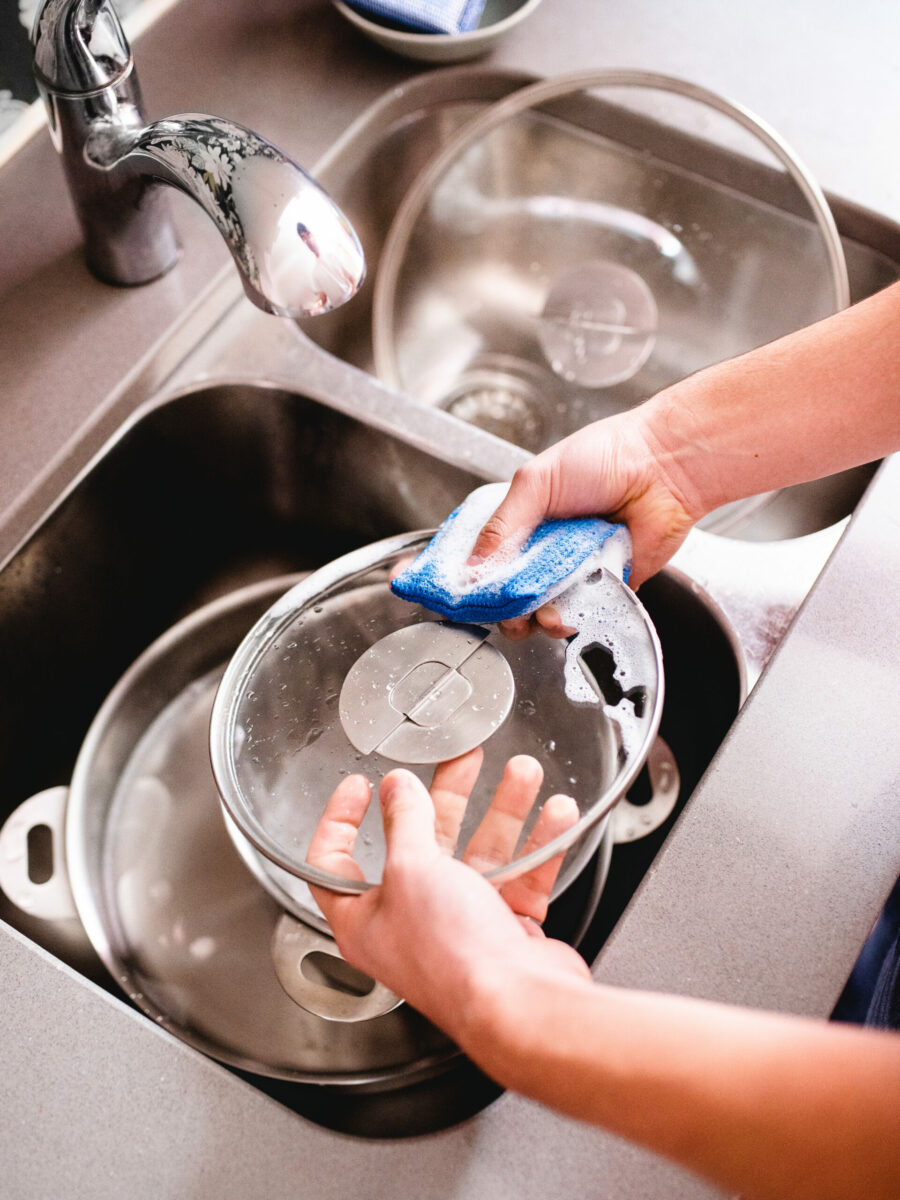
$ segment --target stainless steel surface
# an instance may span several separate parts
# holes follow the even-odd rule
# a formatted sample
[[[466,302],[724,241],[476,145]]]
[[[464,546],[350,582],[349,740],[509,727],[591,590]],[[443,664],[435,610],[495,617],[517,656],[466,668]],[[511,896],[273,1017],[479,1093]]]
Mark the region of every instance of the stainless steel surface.
[[[88,266],[102,281],[130,285],[146,283],[172,269],[180,254],[160,184],[174,186],[194,199],[214,222],[232,254],[247,296],[265,312],[295,317],[330,311],[353,296],[364,278],[364,257],[353,229],[315,181],[286,155],[246,127],[220,118],[185,114],[146,124],[131,51],[110,0],[45,0],[34,25],[35,70],[56,147],[61,154],[84,237]]]
[[[331,934],[328,924],[306,883],[273,863],[263,855],[248,841],[231,817],[220,798],[221,817],[234,847],[245,865],[281,908],[290,913],[310,928],[330,938]]]
[[[224,826],[208,756],[209,715],[229,654],[262,609],[292,582],[282,577],[232,592],[195,611],[150,645],[117,682],[92,722],[75,765],[66,812],[66,866],[81,921],[114,980],[149,1017],[181,1039],[216,1058],[260,1075],[344,1087],[390,1087],[439,1070],[459,1052],[418,1014],[373,988],[365,1011],[338,1017],[345,995],[335,988],[328,1020],[322,1015],[326,985],[308,988],[320,998],[298,1006],[295,989],[284,987],[291,938],[285,939],[283,913],[242,863]],[[314,951],[334,942],[310,931]]]
[[[616,844],[631,842],[648,835],[663,824],[673,814],[681,789],[681,781],[677,762],[670,748],[661,736],[656,737],[646,763],[651,796],[644,805],[636,805],[624,796],[616,806],[611,815],[613,823],[613,839]]]
[[[53,882],[37,904],[15,870],[0,872],[0,882],[13,901],[53,922],[72,915],[71,904],[113,979],[155,1023],[208,1055],[260,1076],[370,1091],[407,1085],[450,1068],[459,1053],[449,1040],[397,997],[344,963],[331,940],[283,913],[242,862],[223,823],[208,754],[209,713],[230,653],[249,624],[297,578],[293,576],[255,583],[218,598],[189,614],[152,643],[119,679],[91,723],[73,770],[71,788],[43,791],[19,807],[4,826],[0,844],[18,862],[24,855],[24,834],[47,821],[58,833],[65,818],[65,855],[58,854]],[[595,902],[603,883],[598,869],[588,900]]]
[[[484,627],[454,625],[444,622],[423,622],[387,635],[362,654],[345,677],[339,699],[339,716],[345,732],[353,745],[366,755],[374,751],[399,762],[435,763],[459,756],[483,743],[507,717],[515,696],[514,679],[505,658],[496,647],[484,644],[489,631]]]
[[[426,410],[316,350],[304,337],[242,309],[235,309],[139,412],[139,420],[128,422],[37,538],[15,556],[13,578],[27,582],[63,556],[66,603],[80,587],[109,589],[112,562],[116,602],[94,603],[102,624],[94,634],[79,625],[74,643],[63,637],[54,648],[54,669],[66,681],[74,704],[66,715],[70,728],[93,714],[84,704],[84,666],[95,705],[116,674],[109,666],[131,638],[131,654],[120,660],[118,670],[184,606],[225,586],[221,571],[227,561],[227,586],[233,586],[235,568],[242,578],[318,564],[349,536],[352,543],[416,524],[428,509],[435,524],[481,477],[506,477],[522,458],[513,448],[433,410]],[[764,565],[755,573],[761,589],[743,623],[746,629],[766,610],[765,585],[773,580]],[[721,541],[700,543],[700,561],[714,573]],[[17,707],[7,729],[25,751],[29,744]],[[14,667],[22,650],[15,623],[5,623]],[[38,629],[44,602],[59,616],[52,590],[29,612]],[[285,465],[300,455],[315,468],[301,477]],[[131,597],[133,625],[125,630],[120,612],[122,597]],[[96,525],[96,513],[116,511],[118,523]],[[229,382],[196,390],[196,380],[211,376]],[[143,559],[149,543],[152,565],[135,560],[130,548],[141,546]],[[367,482],[364,490],[343,487],[346,478]],[[14,758],[12,777],[24,767],[27,755]],[[164,495],[153,484],[161,474],[168,483]],[[63,721],[60,746],[72,743]],[[303,379],[307,397],[295,392],[297,379]],[[260,545],[259,514],[268,533]],[[365,465],[379,463],[375,476]],[[122,401],[134,405],[134,392]]]
[[[280,911],[272,881],[246,869],[220,816],[202,737],[227,645],[188,636],[205,621],[197,607],[246,583],[313,566],[339,549],[429,515],[435,523],[479,480],[408,444],[411,416],[424,410],[395,396],[387,412],[366,415],[398,430],[394,435],[295,393],[241,385],[221,385],[161,398],[122,432],[0,577],[0,655],[10,688],[3,691],[4,769],[10,795],[28,795],[54,776],[66,775],[75,753],[67,856],[82,919],[120,986],[163,1028],[225,1060],[294,1079],[311,1076],[309,1060],[291,1060],[283,1041],[273,1069],[271,1036],[287,1039],[297,1020],[275,974],[267,949]],[[557,930],[580,932],[609,868],[609,826],[597,827],[598,866],[577,877],[555,903]],[[167,694],[192,712],[170,711],[169,765],[189,777],[190,805],[167,801],[151,777],[165,773],[157,741],[140,741]],[[114,686],[129,662],[184,612],[196,614],[155,648],[169,668],[153,699],[136,681],[136,667]],[[327,1059],[335,1086],[377,1088],[399,1076],[382,1059],[364,1071],[346,1046]],[[665,610],[682,614],[666,636],[674,671],[682,644],[693,644],[692,606],[702,605],[689,586],[673,574]],[[42,725],[33,721],[45,662],[52,662],[57,685],[71,700],[56,718],[55,757],[49,757]],[[485,463],[497,442],[475,430],[465,430],[467,444],[481,439]],[[111,840],[103,835],[103,810],[121,805]],[[428,1118],[439,1126],[458,1111],[441,1100]],[[100,902],[117,896],[120,918],[111,926]],[[233,646],[251,621],[246,613],[227,630]],[[405,1107],[394,1133],[415,1129],[418,1119]],[[252,592],[260,609],[275,594],[266,582]],[[729,684],[711,671],[719,709]],[[403,1081],[438,1068],[427,1056]],[[299,474],[291,467],[301,446],[309,469]],[[728,643],[731,676],[740,673],[733,643]],[[127,768],[134,786],[115,786],[115,777]],[[105,764],[100,781],[88,774],[91,760]],[[457,424],[439,412],[430,414],[449,430]],[[673,696],[676,709],[687,703],[681,685]],[[535,645],[554,655],[562,649],[545,640]],[[226,325],[222,332],[234,352],[242,354]],[[249,1005],[251,982],[266,989]],[[203,682],[199,690],[183,692],[191,677]],[[248,1010],[270,1013],[258,1026]],[[248,930],[251,953],[237,947]],[[376,1021],[400,1021],[400,1009]],[[350,476],[359,482],[351,489],[339,485]],[[408,552],[408,535],[394,539]],[[444,439],[440,452],[457,455]],[[409,605],[392,597],[406,616]],[[42,634],[53,627],[52,645]]]
[[[607,387],[627,381],[639,371],[653,351],[658,327],[658,310],[652,293],[640,275],[621,263],[594,261],[574,265],[556,278],[548,292],[536,324],[537,338],[545,359],[555,374],[565,381],[590,388]],[[627,211],[611,209],[610,222],[628,217]]]
[[[819,186],[783,139],[743,107],[685,81],[643,71],[582,72],[541,81],[514,92],[474,118],[424,169],[404,197],[384,244],[375,279],[372,320],[375,363],[379,376],[429,403],[440,403],[468,371],[479,368],[483,356],[507,355],[560,377],[563,397],[555,403],[563,434],[633,403],[696,370],[847,306],[849,293],[846,265],[834,220]],[[588,90],[624,97],[627,142],[612,142],[606,126],[592,144],[570,127],[534,114],[535,107]],[[735,196],[733,181],[748,158],[759,168],[760,153],[791,211],[781,214]],[[728,184],[695,175],[677,154],[678,140],[692,141],[695,120],[728,169]],[[779,237],[790,239],[793,287],[781,275]],[[638,338],[597,327],[638,320]],[[634,115],[649,107],[646,137],[638,133]],[[736,129],[752,134],[753,144],[732,146]],[[728,117],[727,135],[710,121],[710,112]],[[795,312],[779,295],[785,289],[801,300]],[[662,92],[670,99],[665,119],[656,120]],[[687,118],[670,98],[693,102]],[[775,160],[797,187],[783,186]],[[804,258],[797,251],[805,231],[809,242]]]
[[[386,585],[392,569],[426,545],[430,535],[419,531],[364,546],[327,564],[278,600],[251,629],[230,662],[214,707],[210,743],[213,768],[225,806],[245,837],[275,865],[308,881],[343,892],[361,892],[380,880],[385,850],[382,825],[373,805],[362,825],[356,851],[363,878],[351,880],[309,866],[305,856],[328,795],[341,774],[363,773],[375,787],[391,764],[374,750],[364,757],[349,744],[337,712],[341,686],[362,652],[388,634],[431,618],[431,614],[394,596]],[[584,819],[550,845],[492,869],[489,876],[501,881],[568,847],[572,847],[557,880],[557,895],[571,883],[595,849],[603,830],[597,823],[640,767],[639,753],[618,763],[614,725],[594,706],[576,709],[566,701],[563,690],[565,648],[544,638],[525,645],[505,643],[502,651],[516,681],[517,702],[508,721],[485,744],[485,761],[478,784],[468,804],[457,845],[460,855],[483,815],[508,757],[518,752],[539,754],[545,765],[545,792],[567,791],[577,798]],[[661,694],[656,692],[646,708],[650,730],[658,720]],[[526,839],[538,813],[535,809],[522,832]],[[427,784],[432,770],[418,768],[419,775]]]
[[[131,50],[115,10],[106,0],[42,0],[36,11],[32,37],[34,45],[34,68],[41,82],[61,94],[84,95],[100,92],[116,82],[131,70],[133,63]]]
[[[49,921],[66,921],[78,918],[64,863],[63,822],[69,789],[62,787],[52,787],[39,792],[18,806],[0,828],[0,888],[14,905],[30,915]],[[40,840],[44,842],[43,849],[37,844]]]
[[[351,745],[339,710],[342,687],[365,651],[422,620],[432,629],[431,613],[391,594],[386,582],[399,563],[423,549],[431,535],[420,531],[361,547],[319,569],[282,597],[255,624],[230,661],[213,710],[210,739],[213,770],[226,809],[246,839],[279,868],[313,884],[348,893],[363,891],[380,882],[386,848],[380,818],[372,805],[362,824],[355,851],[362,876],[354,880],[309,865],[306,854],[337,776],[363,773],[376,788],[394,755],[413,765],[458,753],[454,728],[438,726],[435,736],[447,753],[441,753],[408,722],[394,726],[397,712],[380,710],[366,750]],[[605,829],[602,819],[639,774],[661,720],[664,692],[659,642],[642,606],[628,587],[604,571],[590,586],[594,604],[607,623],[603,633],[580,634],[569,647],[548,638],[513,644],[493,630],[488,636],[515,680],[516,702],[508,716],[483,743],[485,762],[462,821],[456,852],[461,856],[485,813],[509,757],[529,752],[543,761],[543,796],[562,791],[576,799],[580,817],[570,828],[540,848],[527,850],[527,840],[540,810],[535,804],[510,862],[494,864],[485,874],[498,884],[567,851],[553,894],[563,894],[594,854]],[[475,638],[463,633],[457,646],[440,652],[450,666],[470,651]],[[392,688],[412,662],[401,644]],[[572,673],[591,702],[569,699]],[[363,678],[372,696],[384,691],[376,678]],[[501,713],[511,696],[498,696]]]
[[[895,592],[900,463],[886,464],[859,505],[860,483],[836,503],[806,494],[794,513],[775,513],[765,538],[857,510],[850,527],[811,557],[807,579],[773,608],[761,593],[776,572],[765,541],[744,574],[758,612],[772,608],[767,656],[804,602],[711,771],[693,788],[734,714],[720,681],[697,709],[692,698],[716,673],[708,656],[686,663],[663,729],[694,795],[596,966],[603,980],[826,1016],[896,870],[896,712],[900,704]],[[621,1200],[705,1200],[720,1193],[653,1155],[510,1095],[441,1134],[397,1139],[391,1098],[363,1110],[290,1085],[263,1093],[176,1041],[38,948],[48,936],[5,908],[1,900],[4,1113],[0,1144],[6,1184],[29,1196],[180,1198],[193,1192],[241,1200],[265,1187],[270,1200],[290,1200],[299,1180],[324,1198],[373,1193],[433,1200],[534,1200],[561,1193],[614,1195]],[[143,643],[121,654],[121,629],[103,591],[134,575],[160,607],[145,640],[171,621],[179,600],[169,581],[142,576],[143,533],[121,541],[121,568],[72,571],[79,554],[98,564],[92,541],[109,546],[114,515],[134,529],[125,468],[117,488],[96,460],[119,452],[108,444],[150,397],[171,395],[165,377],[209,325],[203,312],[182,326],[184,311],[226,261],[218,236],[195,206],[181,204],[185,252],[178,269],[150,288],[104,295],[79,264],[79,240],[46,138],[37,137],[3,170],[0,220],[7,319],[0,330],[3,434],[0,456],[0,643],[3,689],[0,741],[7,803],[70,774],[70,751],[111,682],[109,645],[93,631],[104,620],[122,668]],[[685,35],[683,10],[639,0],[624,6],[555,0],[498,50],[483,78],[486,93],[503,67],[546,74],[578,67],[633,65],[673,71],[744,99],[792,138],[830,191],[857,299],[898,277],[900,190],[882,150],[898,140],[895,55],[900,14],[880,0],[787,6],[768,0],[744,10],[700,0],[691,37]],[[140,43],[143,86],[161,111],[178,111],[198,101],[269,131],[303,161],[313,162],[370,101],[385,92],[380,118],[406,114],[409,156],[399,131],[378,172],[357,181],[376,222],[389,216],[426,153],[415,127],[430,119],[435,133],[453,122],[441,71],[413,82],[408,66],[353,39],[324,0],[275,0],[251,11],[239,0],[192,0],[174,7]],[[250,374],[217,342],[217,352],[176,386]],[[172,476],[192,513],[172,443],[161,438],[159,476],[137,473],[150,495]],[[45,714],[49,680],[62,685],[67,702],[53,707],[52,738],[29,727],[27,711]],[[366,289],[342,313],[362,355],[368,336]],[[658,626],[679,607],[671,595],[645,587],[641,593]],[[93,537],[65,539],[74,516],[51,511],[69,491]],[[405,1111],[406,1131],[427,1132],[428,1097],[420,1089]],[[209,458],[200,431],[181,443],[207,482]],[[294,391],[319,378],[319,367],[299,358],[291,368]],[[349,406],[358,384],[328,375],[328,384]],[[352,137],[343,165],[351,177],[365,147]],[[88,672],[72,676],[72,646],[83,640]],[[101,363],[82,354],[89,339],[111,347]],[[670,680],[681,640],[663,635]],[[243,412],[233,395],[204,414]],[[197,539],[212,575],[215,555],[206,532]],[[55,631],[55,655],[43,645],[43,617]],[[446,1122],[453,1103],[444,1080],[439,1101]],[[185,559],[187,592],[203,567]],[[43,551],[19,552],[32,530]],[[806,590],[830,554],[829,565],[805,603]],[[851,704],[834,679],[859,687]],[[275,358],[253,358],[261,380]],[[361,386],[359,402],[367,411],[373,392]],[[171,521],[173,545],[188,537]],[[322,1124],[365,1135],[337,1136]],[[211,513],[212,540],[225,553]]]

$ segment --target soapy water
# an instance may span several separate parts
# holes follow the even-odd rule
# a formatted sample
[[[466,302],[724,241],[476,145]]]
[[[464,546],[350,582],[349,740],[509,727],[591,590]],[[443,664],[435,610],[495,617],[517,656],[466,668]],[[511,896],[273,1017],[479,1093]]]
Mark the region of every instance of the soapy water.
[[[602,704],[604,713],[618,728],[624,757],[629,758],[639,752],[642,738],[641,726],[648,679],[642,677],[641,664],[646,662],[644,630],[635,625],[632,604],[620,588],[611,586],[599,571],[612,569],[604,562],[604,546],[587,569],[587,574],[554,600],[553,605],[565,626],[576,629],[576,633],[567,646],[564,671],[566,696],[570,703],[577,705]],[[607,651],[614,672],[605,689],[597,675],[587,665],[589,654]]]
[[[640,676],[647,661],[645,628],[635,620],[634,606],[622,583],[630,567],[632,549],[630,536],[625,526],[618,526],[576,569],[548,587],[538,602],[554,606],[564,626],[576,631],[565,653],[564,684],[566,697],[573,705],[602,705],[604,713],[618,728],[623,752],[627,758],[639,750],[641,742],[640,722],[647,685],[652,681]],[[474,491],[452,520],[452,542],[449,537],[434,567],[437,580],[455,600],[462,601],[475,587],[501,590],[506,582],[531,566],[531,561],[547,549],[527,546],[533,531],[527,527],[517,530],[487,559],[478,564],[468,561],[480,530],[506,495],[509,484],[488,484]],[[606,648],[613,658],[615,686],[604,691],[584,659],[594,647]]]

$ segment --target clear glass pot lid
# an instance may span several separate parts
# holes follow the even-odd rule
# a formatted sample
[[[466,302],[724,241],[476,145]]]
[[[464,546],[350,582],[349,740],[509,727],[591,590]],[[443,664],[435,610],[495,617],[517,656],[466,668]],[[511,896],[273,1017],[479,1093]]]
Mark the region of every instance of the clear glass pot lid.
[[[273,863],[306,882],[345,892],[360,892],[380,882],[385,850],[379,806],[372,803],[357,838],[356,857],[365,879],[352,880],[311,867],[306,861],[309,844],[328,799],[343,777],[361,773],[375,786],[399,761],[429,784],[435,762],[462,752],[458,743],[433,740],[448,710],[457,719],[485,714],[484,764],[463,818],[457,851],[460,855],[483,817],[509,757],[531,753],[544,767],[544,783],[511,860],[485,873],[500,882],[568,850],[554,894],[564,890],[589,859],[603,834],[603,819],[633,781],[646,758],[658,727],[662,704],[661,659],[653,627],[633,593],[622,583],[622,599],[646,643],[647,683],[638,706],[637,735],[626,747],[606,704],[572,704],[566,697],[564,682],[565,643],[541,636],[510,643],[494,628],[440,624],[441,664],[448,662],[446,632],[459,659],[442,668],[452,686],[434,689],[435,654],[416,648],[414,660],[403,659],[407,646],[427,639],[435,628],[434,615],[393,595],[387,583],[395,566],[423,548],[433,534],[421,532],[386,540],[348,554],[302,580],[271,607],[249,632],[230,662],[216,696],[209,733],[212,766],[223,804],[242,835]],[[567,832],[536,850],[522,851],[543,802],[557,792],[575,798],[580,818]],[[366,688],[378,703],[353,724],[347,696],[365,697]],[[401,667],[385,682],[383,675],[385,648],[401,643]],[[393,725],[370,731],[383,717],[388,693],[396,706]],[[409,758],[408,745],[421,746],[423,734],[433,737],[428,749]],[[590,654],[584,655],[583,670],[591,678]]]

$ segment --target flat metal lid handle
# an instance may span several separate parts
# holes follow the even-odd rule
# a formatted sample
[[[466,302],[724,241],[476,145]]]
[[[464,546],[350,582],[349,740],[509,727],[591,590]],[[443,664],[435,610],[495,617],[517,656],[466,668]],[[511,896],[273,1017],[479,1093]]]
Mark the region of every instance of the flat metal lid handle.
[[[320,933],[285,913],[278,920],[272,937],[271,950],[277,978],[288,996],[303,1009],[327,1020],[341,1022],[358,1022],[372,1019],[390,1012],[402,1003],[402,999],[382,985],[347,963],[340,954],[333,939]]]
[[[63,843],[63,831],[68,792],[67,787],[54,787],[36,794],[18,806],[8,818],[0,831],[0,887],[12,903],[28,915],[51,921],[79,919],[69,883]],[[46,867],[46,878],[36,878],[32,858],[32,844],[35,833],[43,829],[48,830],[50,841]]]

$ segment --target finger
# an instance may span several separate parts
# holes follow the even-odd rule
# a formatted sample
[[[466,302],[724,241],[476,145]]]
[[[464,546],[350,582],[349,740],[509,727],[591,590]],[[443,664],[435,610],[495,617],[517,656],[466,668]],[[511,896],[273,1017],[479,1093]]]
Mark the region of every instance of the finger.
[[[517,641],[522,640],[528,637],[532,631],[533,625],[531,616],[523,616],[514,618],[499,623],[499,628],[502,634],[511,641]]]
[[[438,845],[444,852],[452,855],[455,851],[465,812],[483,762],[483,751],[478,747],[459,757],[436,765],[430,789],[435,815],[434,829]]]
[[[528,917],[537,922],[543,922],[546,916],[551,894],[565,855],[563,851],[551,859],[503,886],[501,893],[504,899],[519,916]],[[523,856],[546,845],[569,830],[577,821],[580,815],[577,803],[570,796],[554,795],[544,805],[534,828],[523,850]]]
[[[543,780],[543,769],[537,761],[529,756],[521,755],[510,759],[487,812],[472,836],[463,857],[465,862],[476,869],[483,872],[508,863],[512,858],[524,824],[535,802]]]
[[[543,929],[541,923],[534,918],[527,914],[516,914],[523,929],[530,937],[541,939],[547,937]]]
[[[362,879],[364,875],[352,856],[360,825],[367,811],[371,796],[371,785],[362,775],[353,775],[343,780],[329,799],[310,842],[307,854],[307,862],[314,867],[350,879]]]
[[[380,797],[386,842],[386,865],[398,856],[409,855],[425,859],[438,851],[434,825],[435,820],[434,807],[428,791],[419,779],[408,770],[398,768],[385,776],[380,787]]]
[[[504,499],[480,531],[473,547],[469,562],[474,565],[486,559],[512,537],[535,528],[546,515],[551,499],[551,474],[544,456],[537,457],[516,472]]]
[[[391,581],[408,568],[414,560],[414,556],[406,556],[399,559],[390,571],[389,576],[389,582]]]
[[[564,638],[572,636],[578,633],[576,629],[564,623],[557,609],[551,604],[545,604],[538,609],[534,615],[535,622],[544,633],[554,638]]]

